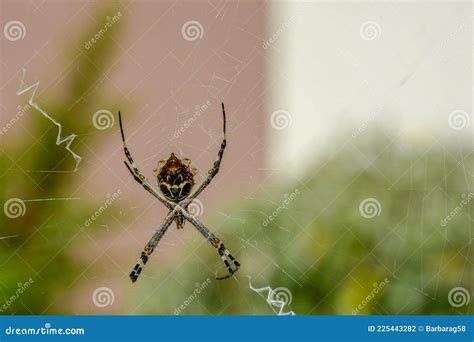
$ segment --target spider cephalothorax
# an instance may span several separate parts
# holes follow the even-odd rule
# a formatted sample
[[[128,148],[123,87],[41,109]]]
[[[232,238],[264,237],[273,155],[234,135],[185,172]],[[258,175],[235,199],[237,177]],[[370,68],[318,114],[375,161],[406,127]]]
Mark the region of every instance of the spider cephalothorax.
[[[182,228],[185,221],[189,221],[210,243],[218,252],[228,271],[228,275],[216,279],[224,279],[233,275],[239,269],[240,264],[225,247],[222,241],[215,236],[207,227],[188,211],[188,205],[207,187],[218,172],[226,145],[226,118],[224,106],[222,102],[223,128],[224,136],[217,157],[209,171],[207,177],[195,191],[191,193],[194,182],[194,176],[197,172],[196,168],[190,167],[190,159],[180,159],[173,152],[166,161],[162,160],[154,171],[162,195],[155,189],[137,167],[126,145],[120,111],[119,115],[119,121],[124,151],[127,161],[124,162],[127,168],[138,183],[169,209],[169,213],[145,246],[138,261],[130,274],[131,281],[135,282],[142,271],[145,264],[172,222],[176,222],[177,228]]]
[[[154,170],[154,174],[157,178],[159,187],[164,196],[171,201],[178,202],[184,199],[189,195],[194,184],[194,175],[198,172],[195,168],[190,166],[190,160],[186,158],[182,159],[178,158],[173,152],[166,161],[162,160],[158,163],[158,168]]]

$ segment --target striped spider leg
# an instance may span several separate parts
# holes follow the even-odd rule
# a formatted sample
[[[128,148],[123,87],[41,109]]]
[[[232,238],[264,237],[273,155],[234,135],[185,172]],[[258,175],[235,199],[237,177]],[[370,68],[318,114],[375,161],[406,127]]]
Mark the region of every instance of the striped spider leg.
[[[130,275],[132,282],[135,282],[140,274],[149,257],[156,247],[161,239],[164,235],[176,216],[176,209],[170,211],[163,222],[158,228],[150,240],[145,246],[143,251],[142,251],[139,259],[133,269]]]
[[[226,266],[229,272],[227,276],[215,278],[219,280],[225,279],[233,275],[239,268],[240,264],[230,253],[225,247],[222,241],[221,241],[212,233],[198,220],[187,211],[187,208],[192,201],[194,199],[209,185],[219,170],[225,148],[226,148],[226,116],[224,103],[221,103],[223,116],[223,140],[220,147],[217,158],[214,162],[213,167],[208,171],[208,175],[206,178],[196,191],[184,200],[180,202],[182,212],[184,217],[195,226],[202,235],[210,242],[213,247],[217,248],[218,252]],[[227,256],[235,266],[235,269],[232,269],[227,259]]]
[[[136,181],[145,189],[171,210],[174,209],[174,204],[162,195],[155,189],[152,186],[143,174],[139,170],[136,165],[126,145],[124,133],[122,125],[121,114],[119,110],[119,122],[121,133],[123,145],[124,152],[128,162],[124,161],[124,163]]]
[[[212,168],[208,171],[208,175],[201,185],[191,194],[191,190],[194,184],[194,176],[197,171],[195,168],[190,166],[190,160],[186,158],[178,158],[173,152],[167,160],[162,160],[158,162],[158,166],[154,171],[161,194],[151,186],[149,182],[143,174],[139,171],[126,145],[121,118],[121,114],[119,111],[119,120],[124,152],[128,161],[124,162],[131,174],[138,183],[167,207],[170,211],[163,222],[156,231],[141,253],[140,257],[130,275],[133,282],[137,280],[150,256],[173,221],[175,221],[178,228],[182,228],[186,220],[193,224],[200,233],[216,248],[228,271],[228,275],[215,279],[225,279],[233,275],[239,269],[240,264],[230,253],[225,247],[222,241],[207,229],[207,227],[187,211],[189,205],[210,183],[219,170],[226,144],[226,117],[224,105],[222,102],[223,124],[224,137],[216,159]]]
[[[225,276],[221,277],[216,277],[217,280],[220,280],[228,278],[234,274],[240,268],[240,264],[230,253],[225,247],[222,241],[215,236],[207,227],[192,215],[188,211],[183,208],[180,208],[183,215],[188,221],[192,223],[201,234],[210,242],[212,246],[216,248],[229,273]],[[235,268],[232,268],[227,258],[234,264]]]
[[[223,132],[224,136],[216,160],[215,160],[212,168],[208,171],[208,175],[206,178],[196,191],[189,196],[188,198],[181,202],[184,209],[187,209],[188,206],[192,201],[195,198],[210,184],[212,180],[218,172],[219,170],[223,155],[226,145],[226,116],[225,112],[224,103],[221,103],[222,107],[223,117]]]

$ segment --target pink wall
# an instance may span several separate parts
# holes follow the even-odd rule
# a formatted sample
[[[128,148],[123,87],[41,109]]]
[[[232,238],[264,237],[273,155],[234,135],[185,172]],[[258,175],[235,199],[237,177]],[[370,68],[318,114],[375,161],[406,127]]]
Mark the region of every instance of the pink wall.
[[[121,189],[122,195],[117,204],[124,210],[116,214],[116,220],[104,226],[91,225],[77,236],[70,249],[73,256],[85,262],[88,267],[77,274],[76,280],[70,284],[70,292],[60,295],[52,307],[60,307],[63,298],[80,312],[90,312],[95,309],[89,299],[93,289],[116,278],[124,280],[139,253],[167,210],[136,184],[124,166],[117,119],[114,126],[105,130],[97,130],[92,124],[92,116],[97,110],[106,109],[115,112],[119,104],[108,99],[118,99],[124,116],[129,145],[138,164],[149,178],[158,160],[167,158],[173,151],[190,158],[199,171],[198,181],[203,178],[217,155],[222,135],[221,101],[225,101],[227,113],[228,145],[220,172],[211,186],[199,197],[204,204],[203,220],[209,219],[221,201],[245,196],[246,189],[252,192],[263,175],[264,110],[266,98],[264,65],[265,59],[262,41],[266,6],[264,2],[237,1],[233,2],[209,1],[180,2],[172,1],[131,1],[117,4],[122,16],[115,25],[120,25],[123,34],[113,34],[116,52],[110,63],[95,70],[104,77],[100,87],[104,101],[99,107],[94,106],[79,119],[91,122],[88,134],[79,136],[73,144],[85,144],[87,153],[82,160],[74,182],[64,189],[64,197],[80,197],[82,201],[103,203],[107,194]],[[13,20],[19,20],[25,27],[25,38],[12,41],[1,36],[1,90],[0,125],[4,125],[16,115],[18,105],[26,104],[28,97],[15,95],[20,83],[22,66],[26,68],[26,83],[41,82],[37,98],[39,105],[59,97],[68,99],[72,106],[88,101],[94,89],[88,91],[79,98],[73,98],[66,86],[69,73],[77,67],[77,58],[85,52],[85,42],[78,38],[95,23],[107,22],[98,9],[106,2],[64,1],[47,1],[41,2],[3,1],[1,5],[1,27]],[[162,259],[171,258],[180,251],[183,239],[197,239],[197,234],[187,235],[172,228],[163,241]],[[34,110],[20,119],[1,139],[2,144],[18,139],[32,139],[28,134],[28,115],[42,115]],[[199,21],[204,36],[196,40],[186,40],[182,33],[183,24],[189,21]],[[194,107],[209,102],[210,106],[176,139],[172,137],[194,114]],[[100,277],[96,272],[105,265],[111,265]],[[39,181],[44,175],[31,173],[34,180]],[[75,133],[65,126],[65,134]],[[22,160],[17,160],[17,167],[22,168]],[[105,134],[105,139],[91,139]]]

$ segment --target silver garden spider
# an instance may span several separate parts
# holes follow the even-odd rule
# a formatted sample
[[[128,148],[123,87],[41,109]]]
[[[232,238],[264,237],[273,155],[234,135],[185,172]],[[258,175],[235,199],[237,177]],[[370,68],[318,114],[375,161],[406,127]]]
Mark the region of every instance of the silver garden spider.
[[[136,281],[150,256],[173,221],[175,221],[178,229],[182,228],[186,220],[190,222],[217,250],[229,272],[226,276],[215,278],[218,279],[225,279],[233,275],[239,268],[240,264],[230,253],[225,247],[223,243],[200,222],[195,216],[191,215],[187,209],[191,202],[209,185],[213,178],[218,173],[226,143],[226,120],[224,104],[222,103],[224,137],[217,158],[214,163],[212,168],[208,171],[208,175],[201,185],[191,194],[191,190],[194,184],[194,175],[198,172],[195,168],[190,166],[190,160],[185,158],[180,159],[173,152],[168,159],[159,161],[158,166],[154,171],[161,193],[160,193],[152,186],[144,175],[139,171],[126,145],[122,124],[121,115],[119,110],[119,121],[125,155],[128,161],[123,161],[136,181],[169,209],[169,213],[153,235],[142,251],[139,259],[132,271],[130,275],[132,282]],[[231,267],[228,258],[233,264],[234,268]]]

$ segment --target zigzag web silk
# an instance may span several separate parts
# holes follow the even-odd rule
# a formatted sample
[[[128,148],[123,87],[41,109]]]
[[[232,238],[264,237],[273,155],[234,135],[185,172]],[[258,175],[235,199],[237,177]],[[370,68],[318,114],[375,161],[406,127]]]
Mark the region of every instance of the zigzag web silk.
[[[286,302],[275,298],[278,298],[278,294],[269,286],[264,287],[260,288],[254,288],[251,283],[251,279],[249,276],[249,288],[255,292],[261,297],[264,298],[269,305],[273,312],[279,316],[290,315],[296,315],[292,310],[288,311],[284,311],[285,305],[286,307]],[[275,310],[275,306],[280,309],[277,311]],[[261,293],[267,292],[266,298],[264,294]]]
[[[40,83],[39,81],[29,86],[28,88],[22,89],[26,72],[26,68],[22,68],[22,77],[20,85],[20,89],[16,93],[17,96],[21,95],[28,91],[32,90],[31,95],[28,101],[29,104],[40,112],[44,116],[49,119],[52,123],[58,127],[58,132],[56,141],[56,145],[60,145],[67,142],[65,149],[71,153],[76,163],[74,171],[75,172],[77,171],[82,158],[71,150],[70,146],[71,144],[77,136],[76,134],[72,134],[63,139],[62,139],[61,135],[62,129],[62,125],[54,119],[34,101]]]

